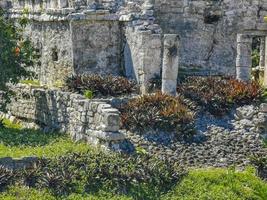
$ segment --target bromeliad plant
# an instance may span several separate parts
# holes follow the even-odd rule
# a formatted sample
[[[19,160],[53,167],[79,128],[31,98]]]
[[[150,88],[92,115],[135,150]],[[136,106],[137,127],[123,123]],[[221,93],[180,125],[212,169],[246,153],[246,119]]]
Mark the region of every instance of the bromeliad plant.
[[[182,93],[186,97],[191,99],[195,101],[207,111],[215,115],[222,115],[231,110],[232,107],[236,105],[242,105],[249,104],[256,100],[260,99],[262,92],[262,88],[258,83],[254,82],[243,82],[232,78],[222,77],[188,77],[178,88],[178,92]]]
[[[141,97],[131,100],[125,105],[120,108],[123,127],[134,131],[144,132],[146,130],[174,131],[175,131],[179,137],[185,137],[189,136],[187,132],[183,131],[188,128],[189,128],[193,121],[194,115],[187,107],[183,102],[182,97],[174,97],[158,92],[150,95],[145,95]]]
[[[95,97],[112,96],[119,96],[133,93],[138,91],[138,87],[136,83],[136,82],[133,81],[123,77],[108,75],[109,76],[93,75],[76,75],[66,79],[65,84],[66,91],[67,90],[73,92],[77,92],[81,94],[83,94],[87,91],[92,91]]]

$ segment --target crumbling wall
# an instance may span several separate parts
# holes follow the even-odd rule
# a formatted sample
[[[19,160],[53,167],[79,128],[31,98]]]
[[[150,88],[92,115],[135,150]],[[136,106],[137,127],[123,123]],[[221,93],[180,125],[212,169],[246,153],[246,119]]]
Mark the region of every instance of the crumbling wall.
[[[88,20],[80,21],[76,20],[71,22],[72,36],[74,72],[78,74],[85,73],[109,74],[118,75],[122,72],[120,67],[121,63],[120,55],[121,51],[121,35],[120,26],[118,21],[97,21],[93,20],[87,21]]]
[[[11,115],[28,122],[33,122],[51,130],[55,130],[66,133],[69,133],[74,140],[84,140],[91,144],[104,146],[106,148],[119,149],[121,144],[125,140],[125,135],[120,132],[120,118],[119,111],[108,103],[110,100],[96,100],[98,99],[90,100],[85,98],[81,95],[50,89],[36,88],[26,85],[21,84],[12,87],[13,91],[16,92],[16,97],[12,99],[11,103],[8,105],[8,109]]]
[[[236,41],[237,33],[241,33],[245,30],[267,30],[267,26],[263,22],[263,18],[267,13],[267,5],[265,0],[248,0],[244,1],[236,0],[219,0],[215,1],[209,0],[155,0],[155,7],[156,19],[162,28],[164,33],[174,33],[179,35],[181,39],[180,58],[180,65],[190,73],[215,74],[221,73],[226,74],[235,75]]]
[[[64,21],[55,21],[57,22],[49,21],[32,21],[27,28],[25,33],[31,40],[34,44],[38,51],[40,55],[40,63],[36,67],[35,71],[40,81],[44,84],[53,85],[59,81],[63,81],[64,77],[71,75],[73,71],[72,51],[71,32],[70,27],[68,22]]]

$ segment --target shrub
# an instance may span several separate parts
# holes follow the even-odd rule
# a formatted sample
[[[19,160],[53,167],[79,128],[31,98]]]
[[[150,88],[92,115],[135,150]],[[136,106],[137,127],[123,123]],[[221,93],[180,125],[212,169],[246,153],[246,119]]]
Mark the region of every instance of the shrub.
[[[158,92],[150,95],[145,95],[141,97],[131,100],[125,105],[120,108],[121,114],[122,124],[124,128],[136,131],[142,131],[151,129],[154,130],[172,131],[176,131],[182,136],[188,136],[182,131],[186,128],[192,123],[193,119],[193,115],[185,105],[180,97],[174,97]]]
[[[261,97],[262,89],[258,83],[254,82],[249,83],[240,81],[235,79],[223,77],[190,77],[185,80],[185,82],[178,87],[178,91],[184,95],[184,96],[189,98],[195,101],[206,110],[215,115],[221,115],[228,111],[235,105],[243,105],[251,103],[255,100],[259,99]]]
[[[0,7],[0,53],[0,69],[1,73],[0,80],[0,91],[5,91],[4,95],[4,99],[7,100],[10,98],[10,92],[7,87],[6,83],[10,82],[14,83],[18,83],[20,79],[30,76],[31,74],[27,69],[27,67],[33,67],[38,56],[29,39],[24,37],[23,36],[22,32],[26,25],[27,21],[25,17],[21,18],[15,26],[14,21],[7,19],[3,10]],[[5,104],[8,102],[1,102],[0,109],[5,109]]]
[[[69,91],[75,92],[79,92],[81,94],[88,90],[92,91],[94,95],[98,97],[101,96],[119,96],[134,93],[132,92],[137,92],[137,84],[133,81],[127,79],[123,77],[115,76],[107,75],[109,76],[93,75],[78,75],[67,78],[65,82],[65,88]]]

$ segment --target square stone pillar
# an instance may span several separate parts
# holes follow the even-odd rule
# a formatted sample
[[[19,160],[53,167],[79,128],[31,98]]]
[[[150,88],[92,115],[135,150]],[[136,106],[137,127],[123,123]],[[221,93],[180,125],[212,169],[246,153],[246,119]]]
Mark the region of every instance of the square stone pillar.
[[[265,37],[261,37],[260,40],[260,60],[259,65],[260,69],[264,69],[265,65]]]
[[[239,80],[245,81],[249,81],[251,78],[252,59],[251,57],[252,51],[252,37],[248,35],[242,34],[238,34],[237,37],[237,49],[236,68],[236,78]]]
[[[266,42],[267,38],[267,35],[265,38],[265,57],[264,72],[264,77],[263,81],[264,87],[267,87],[267,40]]]
[[[162,93],[164,93],[172,95],[176,95],[177,85],[178,72],[179,64],[179,42],[180,40],[178,35],[176,34],[165,34],[164,37],[163,56],[162,77]]]
[[[68,7],[68,0],[58,0],[58,7],[60,8],[64,8]]]

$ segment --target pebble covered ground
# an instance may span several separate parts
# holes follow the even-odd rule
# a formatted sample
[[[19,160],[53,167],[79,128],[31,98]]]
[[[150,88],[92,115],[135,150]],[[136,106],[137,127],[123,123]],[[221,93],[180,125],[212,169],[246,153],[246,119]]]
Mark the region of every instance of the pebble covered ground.
[[[190,142],[178,141],[173,135],[164,133],[139,135],[128,132],[127,133],[129,139],[135,146],[145,151],[162,159],[166,159],[172,162],[178,163],[182,166],[189,167],[227,167],[231,166],[242,167],[248,165],[252,156],[255,155],[267,154],[267,150],[263,141],[264,126],[267,124],[267,114],[259,112],[257,107],[251,106],[245,106],[234,110],[233,112],[221,118],[217,118],[207,113],[199,114],[196,118],[195,126],[197,131],[197,133]]]

